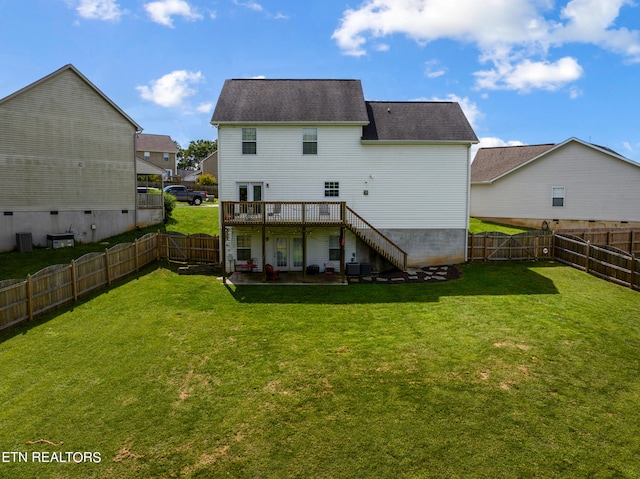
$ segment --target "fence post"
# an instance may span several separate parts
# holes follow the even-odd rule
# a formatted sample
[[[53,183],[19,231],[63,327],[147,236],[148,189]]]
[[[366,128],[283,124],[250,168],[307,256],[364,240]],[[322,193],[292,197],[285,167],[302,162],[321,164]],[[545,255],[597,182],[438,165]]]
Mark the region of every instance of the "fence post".
[[[111,283],[111,275],[109,257],[109,253],[108,249],[105,249],[105,264],[107,280],[107,283],[110,287]]]
[[[587,241],[586,246],[586,262],[585,269],[586,273],[589,273],[589,268],[590,250],[590,241]]]
[[[26,286],[27,298],[28,320],[30,321],[33,320],[33,288],[31,274],[27,274],[27,282]]]
[[[71,262],[72,287],[72,292],[74,301],[78,301],[77,286],[77,278],[76,261],[74,258]]]
[[[487,260],[487,240],[488,236],[486,232],[484,233],[483,252],[483,261],[486,262]]]
[[[139,270],[139,249],[138,238],[136,238],[134,242],[134,246],[135,264],[135,269],[137,273]]]

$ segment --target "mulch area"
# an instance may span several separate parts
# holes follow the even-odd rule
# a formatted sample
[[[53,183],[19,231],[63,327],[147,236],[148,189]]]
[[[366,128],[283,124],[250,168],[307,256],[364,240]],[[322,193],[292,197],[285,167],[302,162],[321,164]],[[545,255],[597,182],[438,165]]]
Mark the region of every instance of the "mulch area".
[[[405,271],[395,271],[384,273],[373,273],[369,275],[359,276],[351,276],[346,278],[349,284],[400,284],[411,283],[442,282],[459,278],[463,275],[460,270],[454,266],[433,266]]]

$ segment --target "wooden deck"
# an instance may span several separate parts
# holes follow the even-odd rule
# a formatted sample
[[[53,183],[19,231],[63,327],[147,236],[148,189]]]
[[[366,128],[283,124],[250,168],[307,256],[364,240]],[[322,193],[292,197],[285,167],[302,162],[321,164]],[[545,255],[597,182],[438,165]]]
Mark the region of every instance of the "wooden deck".
[[[229,202],[225,201],[221,203],[222,213],[222,228],[224,236],[225,227],[232,226],[261,226],[264,233],[267,226],[296,226],[300,227],[315,226],[341,227],[341,238],[345,227],[354,233],[358,238],[400,270],[406,269],[407,263],[407,253],[390,239],[354,211],[347,206],[346,202]],[[263,243],[262,251],[266,249]],[[344,263],[343,256],[340,264]]]

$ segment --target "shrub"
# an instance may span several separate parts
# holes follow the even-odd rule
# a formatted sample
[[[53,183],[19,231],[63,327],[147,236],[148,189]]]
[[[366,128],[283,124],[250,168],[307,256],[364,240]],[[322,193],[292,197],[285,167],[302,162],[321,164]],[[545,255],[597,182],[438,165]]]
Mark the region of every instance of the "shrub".
[[[198,178],[197,183],[201,185],[216,185],[217,183],[216,178],[210,174],[203,174]]]
[[[169,220],[171,216],[174,209],[175,209],[177,202],[176,196],[166,193],[165,192],[164,197],[165,222]]]

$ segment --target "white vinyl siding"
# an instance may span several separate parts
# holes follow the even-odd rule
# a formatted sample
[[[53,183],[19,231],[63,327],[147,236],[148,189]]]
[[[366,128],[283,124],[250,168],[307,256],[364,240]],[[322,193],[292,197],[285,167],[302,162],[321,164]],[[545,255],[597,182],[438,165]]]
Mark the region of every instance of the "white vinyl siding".
[[[311,158],[302,154],[300,146],[300,128],[293,126],[258,126],[259,147],[256,156],[242,155],[242,127],[222,125],[218,128],[219,152],[219,192],[221,200],[236,201],[235,184],[236,180],[264,182],[264,201],[327,201],[323,187],[325,181],[339,182],[340,197],[335,200],[343,201],[377,228],[412,228],[416,229],[451,228],[466,230],[468,222],[467,210],[468,180],[468,148],[464,145],[381,145],[361,144],[362,126],[318,126],[318,154]]]
[[[0,168],[10,180],[2,182],[3,198],[2,208],[6,211],[74,210],[78,211],[135,210],[135,159],[134,141],[135,127],[125,117],[71,70],[66,70],[0,104]]]
[[[576,142],[570,143],[496,181],[491,185],[471,185],[471,216],[505,218],[553,218],[577,220],[640,221],[640,188],[640,167],[626,162]],[[566,196],[563,208],[553,206],[549,196],[555,186],[564,186]]]

